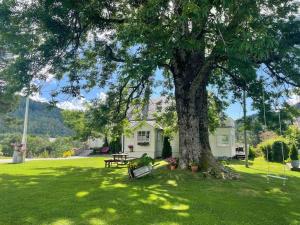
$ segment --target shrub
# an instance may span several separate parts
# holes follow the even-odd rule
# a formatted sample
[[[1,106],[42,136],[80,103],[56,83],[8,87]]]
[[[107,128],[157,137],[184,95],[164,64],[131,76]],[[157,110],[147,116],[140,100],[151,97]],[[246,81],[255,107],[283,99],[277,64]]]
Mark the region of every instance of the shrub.
[[[295,145],[293,145],[291,149],[291,152],[290,156],[291,160],[299,160],[298,151]]]
[[[45,150],[46,151],[41,152],[38,157],[41,158],[49,158],[49,152]]]
[[[153,159],[145,153],[141,156],[142,157],[133,160],[128,163],[128,168],[132,170],[145,166],[147,166],[151,164],[153,165],[154,163],[154,159]]]
[[[268,140],[264,142],[263,142],[257,146],[257,149],[263,153],[265,159],[269,159],[269,161],[280,162],[282,162],[282,147],[283,145],[284,160],[288,159],[290,150],[288,144],[288,140],[282,137],[278,137],[278,138]],[[267,155],[268,152],[268,157]]]
[[[116,139],[111,141],[109,144],[110,152],[113,153],[117,153],[121,151],[122,149],[121,141],[120,138],[116,138]]]
[[[2,150],[3,156],[12,156],[14,151],[14,150],[11,144],[13,143],[20,142],[21,140],[21,135],[15,134],[4,134],[0,135],[0,143]]]
[[[291,145],[295,145],[296,148],[299,148],[300,146],[300,129],[295,125],[290,125],[286,131],[285,134],[286,137],[289,141]]]
[[[75,154],[74,150],[68,150],[63,152],[63,157],[70,157],[74,155]]]
[[[170,144],[169,137],[164,137],[163,145],[162,154],[162,158],[164,159],[168,158],[172,156],[172,148]]]
[[[107,136],[105,136],[103,145],[101,146],[104,147],[109,147],[108,139]]]
[[[289,158],[289,154],[290,150],[288,144],[286,143],[282,140],[277,140],[273,143],[272,150],[272,161],[278,162],[282,162],[282,161],[287,159]],[[283,157],[282,154],[282,149],[283,151]],[[284,160],[283,158],[284,156]]]
[[[250,146],[249,149],[248,157],[251,161],[252,160],[255,158],[256,158],[256,151],[254,147],[252,146]]]

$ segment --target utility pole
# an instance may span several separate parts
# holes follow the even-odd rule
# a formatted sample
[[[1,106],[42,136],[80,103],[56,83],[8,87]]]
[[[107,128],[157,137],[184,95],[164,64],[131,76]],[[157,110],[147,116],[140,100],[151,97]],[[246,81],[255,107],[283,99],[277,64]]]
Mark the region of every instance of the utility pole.
[[[28,124],[29,108],[29,103],[30,99],[29,98],[29,94],[26,98],[25,114],[24,119],[24,124],[22,140],[22,162],[25,162],[26,153],[27,149],[27,138]]]
[[[15,143],[13,144],[14,148],[13,161],[13,163],[21,163],[25,162],[25,159],[27,147],[27,135],[28,123],[29,105],[29,96],[27,96],[25,102],[25,108],[24,123],[22,139],[21,144]]]
[[[243,93],[243,104],[244,120],[244,141],[245,157],[245,167],[249,167],[248,160],[248,156],[247,139],[247,134],[246,125],[247,121],[246,116],[247,116],[246,103],[246,91],[244,88]]]

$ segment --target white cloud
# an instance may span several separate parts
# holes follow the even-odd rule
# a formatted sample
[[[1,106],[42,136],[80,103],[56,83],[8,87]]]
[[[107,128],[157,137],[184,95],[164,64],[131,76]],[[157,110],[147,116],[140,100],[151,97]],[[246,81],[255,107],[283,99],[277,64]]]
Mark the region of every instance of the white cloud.
[[[107,98],[108,97],[106,93],[102,92],[101,92],[97,94],[97,98],[102,102],[105,102]]]
[[[57,107],[62,108],[60,109],[71,110],[78,110],[83,111],[85,110],[88,103],[87,102],[85,98],[74,98],[68,101],[64,101],[57,103]]]
[[[298,95],[291,95],[287,101],[289,103],[287,104],[294,105],[298,103],[300,103],[300,96]]]
[[[30,99],[34,101],[41,102],[48,102],[48,100],[44,97],[39,94],[41,93],[36,92],[38,93],[33,93],[30,95]]]

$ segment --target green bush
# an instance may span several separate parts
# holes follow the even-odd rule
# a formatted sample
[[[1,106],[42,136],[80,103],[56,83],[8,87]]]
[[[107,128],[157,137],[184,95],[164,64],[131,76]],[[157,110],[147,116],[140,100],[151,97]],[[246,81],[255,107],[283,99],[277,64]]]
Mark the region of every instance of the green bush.
[[[147,166],[151,164],[153,165],[154,163],[154,159],[153,159],[145,153],[141,156],[142,157],[133,160],[128,163],[128,168],[132,170],[135,169],[145,166]]]
[[[75,154],[74,150],[71,149],[71,150],[64,151],[63,153],[63,157],[65,158],[73,156]]]
[[[291,152],[290,156],[291,160],[299,160],[298,151],[295,145],[293,145],[291,149]]]
[[[122,151],[121,141],[120,138],[116,138],[118,139],[112,140],[109,144],[110,152],[113,153],[117,153]]]
[[[103,145],[101,146],[104,147],[109,147],[108,138],[105,136]]]
[[[268,140],[264,142],[263,142],[257,146],[257,149],[263,153],[265,159],[269,159],[269,161],[280,162],[282,162],[282,147],[283,145],[284,160],[288,159],[290,150],[288,143],[289,143],[288,140],[282,137],[278,137],[278,138]],[[268,157],[267,155],[268,152]]]
[[[290,149],[287,143],[284,142],[280,140],[278,140],[274,142],[272,148],[272,161],[277,162],[281,162],[289,158]],[[283,157],[282,154],[282,149],[283,151]],[[284,160],[283,158],[284,156]]]
[[[11,144],[13,143],[20,142],[21,142],[21,135],[17,134],[3,134],[1,135],[0,136],[0,143],[2,151],[3,156],[12,156],[14,150]]]
[[[40,158],[49,158],[49,152],[45,150],[46,151],[41,152],[38,156]]]
[[[251,161],[252,160],[256,158],[256,151],[254,147],[252,146],[250,146],[249,149],[248,157]]]
[[[64,152],[70,149],[77,148],[82,148],[83,146],[82,142],[75,141],[70,138],[66,137],[60,137],[55,140],[51,142],[48,137],[45,137],[29,135],[27,141],[27,157],[42,157],[40,158],[49,157],[62,157]],[[12,143],[21,142],[21,138],[22,138],[20,134],[5,134],[0,136],[0,145],[4,156],[12,156],[14,151],[11,145]]]
[[[164,159],[168,158],[172,156],[172,148],[170,144],[169,137],[164,137],[163,145],[162,154],[162,158]]]

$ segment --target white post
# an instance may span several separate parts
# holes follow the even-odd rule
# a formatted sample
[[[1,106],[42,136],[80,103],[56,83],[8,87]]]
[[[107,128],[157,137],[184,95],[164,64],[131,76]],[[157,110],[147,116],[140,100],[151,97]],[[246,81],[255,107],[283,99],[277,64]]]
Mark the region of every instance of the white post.
[[[246,120],[247,113],[246,104],[246,91],[244,88],[243,95],[243,104],[244,108],[243,106],[244,116],[244,146],[245,150],[244,148],[245,154],[245,165],[248,169],[249,166],[248,161],[248,154],[247,137],[246,123],[247,118]]]
[[[25,159],[27,147],[27,137],[28,123],[29,105],[29,96],[27,96],[26,99],[25,113],[24,120],[24,126],[23,130],[22,141],[20,146],[15,145],[14,147],[13,162],[14,163],[21,163],[25,162]]]

